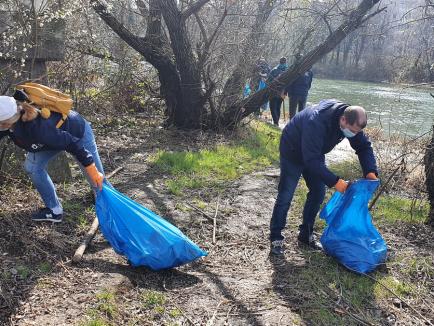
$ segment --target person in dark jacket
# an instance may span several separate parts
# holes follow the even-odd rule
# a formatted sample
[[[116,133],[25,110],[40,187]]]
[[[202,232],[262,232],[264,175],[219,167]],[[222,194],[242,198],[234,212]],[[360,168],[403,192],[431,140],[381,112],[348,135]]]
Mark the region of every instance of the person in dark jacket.
[[[367,116],[365,110],[359,106],[353,106],[333,100],[323,100],[318,105],[304,110],[299,113],[287,124],[283,130],[280,142],[280,167],[281,171],[277,197],[270,224],[271,254],[280,255],[284,253],[283,245],[284,239],[282,232],[286,225],[287,215],[293,196],[301,175],[303,176],[309,190],[303,212],[303,221],[299,228],[298,241],[315,249],[321,249],[321,245],[313,235],[313,230],[315,219],[325,195],[325,185],[333,187],[340,192],[345,192],[348,183],[330,171],[325,164],[325,154],[329,152],[340,142],[345,138],[349,140],[351,147],[355,150],[362,168],[364,177],[371,179],[377,179],[378,173],[375,159],[370,141],[362,130],[367,125]]]
[[[298,112],[302,111],[305,107],[307,99],[309,88],[310,90],[313,77],[313,73],[310,69],[303,74],[298,77],[295,81],[286,88],[286,92],[289,97],[289,115],[291,120],[297,112],[297,105],[298,107]]]
[[[270,109],[274,125],[278,125],[279,124],[281,109],[281,107],[285,94],[282,91],[282,95],[274,96],[270,97]],[[278,65],[271,70],[267,83],[268,84],[270,84],[274,79],[278,77],[284,72],[288,69],[287,61],[286,57],[282,57],[279,62],[279,65]]]
[[[36,108],[26,102],[16,101],[13,97],[5,96],[0,96],[0,139],[6,136],[10,137],[17,146],[27,151],[24,167],[43,200],[45,207],[32,215],[32,221],[41,221],[62,222],[63,208],[57,196],[55,187],[47,171],[48,162],[62,151],[66,151],[74,156],[94,190],[101,189],[104,180],[103,169],[96,145],[93,132],[89,122],[76,112],[71,110],[61,128],[56,128],[56,125],[62,117],[60,113],[52,112],[48,119],[42,118]]]
[[[251,89],[255,91],[257,91],[261,80],[266,81],[271,70],[269,65],[265,59],[265,58],[261,57],[257,62],[253,70],[253,75],[251,79]]]

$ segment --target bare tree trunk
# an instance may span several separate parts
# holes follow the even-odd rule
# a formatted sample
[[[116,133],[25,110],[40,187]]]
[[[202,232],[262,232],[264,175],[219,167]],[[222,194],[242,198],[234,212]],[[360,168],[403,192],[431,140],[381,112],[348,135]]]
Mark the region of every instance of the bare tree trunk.
[[[198,130],[201,126],[202,116],[204,113],[204,98],[202,90],[202,83],[197,61],[194,56],[188,36],[184,18],[175,1],[173,0],[160,0],[160,8],[170,35],[172,49],[175,56],[176,66],[179,72],[181,84],[181,91],[184,102],[184,107],[188,107],[188,114],[184,114],[184,124],[190,128]]]
[[[359,40],[359,42],[355,56],[355,60],[354,58],[355,64],[355,68],[358,69],[360,61],[361,58],[364,51],[367,37],[366,35],[362,35]]]
[[[267,87],[243,100],[233,104],[224,113],[222,119],[223,126],[230,127],[235,127],[244,118],[259,108],[267,99],[271,94],[278,95],[285,86],[291,83],[301,74],[307,71],[315,63],[332,50],[350,33],[358,28],[362,23],[385,9],[384,7],[370,15],[365,15],[372,7],[381,0],[363,0],[356,9],[351,12],[347,20],[330,35],[327,38],[323,43],[308,53],[298,62],[293,65],[284,73],[277,78]]]
[[[335,64],[337,66],[339,65],[340,55],[340,44],[336,47],[336,51]]]
[[[342,58],[343,66],[346,67],[348,62],[348,58],[355,38],[355,36],[353,32],[348,39],[346,41],[343,48],[343,56]]]
[[[108,11],[105,5],[97,0],[91,0],[94,10],[101,18],[119,37],[140,54],[157,69],[160,82],[160,92],[166,102],[168,118],[168,123],[182,129],[196,129],[200,127],[201,111],[203,107],[200,103],[202,99],[201,94],[201,85],[194,67],[193,55],[186,34],[185,26],[174,0],[167,0],[163,1],[155,0],[149,0],[148,27],[145,37],[139,37],[133,34]],[[170,47],[162,32],[162,6],[165,6],[163,11],[168,19],[175,19],[167,24],[172,41],[176,46]],[[182,24],[175,29],[175,24]],[[174,55],[176,62],[172,61]]]
[[[425,169],[426,179],[426,184],[430,206],[430,210],[428,220],[428,224],[434,226],[434,132],[433,132],[431,141],[426,150],[424,158]],[[433,128],[434,131],[434,125]]]

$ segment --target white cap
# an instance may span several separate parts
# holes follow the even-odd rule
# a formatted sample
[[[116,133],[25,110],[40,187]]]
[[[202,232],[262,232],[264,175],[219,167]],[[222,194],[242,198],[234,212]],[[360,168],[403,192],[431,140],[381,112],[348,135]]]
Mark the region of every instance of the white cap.
[[[13,97],[5,96],[0,96],[0,121],[4,121],[9,119],[13,117],[17,112],[17,105],[15,100]]]

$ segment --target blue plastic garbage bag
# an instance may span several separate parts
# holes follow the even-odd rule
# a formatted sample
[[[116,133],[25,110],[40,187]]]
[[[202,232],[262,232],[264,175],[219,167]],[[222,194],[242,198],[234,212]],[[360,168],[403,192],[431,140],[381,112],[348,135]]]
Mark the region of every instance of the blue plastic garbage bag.
[[[191,262],[200,257],[208,255],[205,251],[201,250],[198,246],[189,239],[177,228],[148,209],[140,205],[111,187],[104,185],[102,191],[99,191],[96,202],[96,213],[100,224],[100,228],[104,236],[118,254],[125,255],[133,266],[145,266],[155,270],[167,269]]]
[[[368,203],[379,184],[378,180],[369,180],[363,179],[357,181],[351,185],[343,195],[336,191],[329,201],[320,213],[320,217],[326,221],[327,225],[322,235],[320,240],[326,253],[338,259],[338,261],[351,270],[360,273],[366,273],[372,271],[380,264],[386,261],[387,247],[385,242],[373,224],[371,216],[368,210]]]

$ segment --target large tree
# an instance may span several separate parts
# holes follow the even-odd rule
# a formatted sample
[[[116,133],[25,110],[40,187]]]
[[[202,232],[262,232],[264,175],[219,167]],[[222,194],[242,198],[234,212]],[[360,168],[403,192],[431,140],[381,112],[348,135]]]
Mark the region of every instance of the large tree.
[[[364,0],[343,16],[343,21],[334,31],[330,25],[328,37],[306,54],[303,59],[293,66],[284,74],[265,89],[245,99],[241,99],[241,89],[253,68],[255,62],[263,48],[264,40],[271,37],[266,31],[267,22],[277,7],[284,5],[285,1],[266,0],[248,1],[199,0],[195,1],[155,0],[144,1],[136,0],[137,6],[146,19],[146,36],[139,36],[124,26],[101,0],[91,0],[94,10],[117,35],[145,58],[157,70],[160,83],[160,91],[166,103],[168,115],[168,123],[177,127],[187,129],[236,127],[240,121],[264,103],[272,92],[278,93],[284,85],[290,83],[338,45],[343,39],[381,9],[370,15],[366,14],[380,0]],[[225,23],[229,18],[239,17],[239,26],[250,25],[250,32],[245,33],[239,38],[231,41],[240,43],[238,57],[233,55],[224,61],[215,59],[216,43],[218,38],[230,38],[224,31],[240,37],[236,29],[228,30]],[[212,11],[217,12],[219,17],[209,26],[203,22]],[[200,37],[191,33],[191,28],[194,24],[199,27]],[[230,44],[220,42],[218,46],[230,48]],[[312,28],[306,31],[311,34]],[[250,20],[245,18],[253,16]]]

